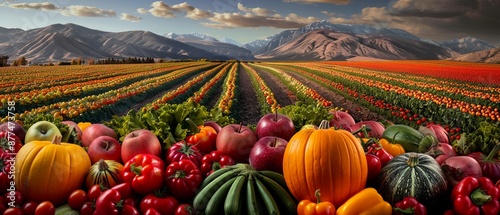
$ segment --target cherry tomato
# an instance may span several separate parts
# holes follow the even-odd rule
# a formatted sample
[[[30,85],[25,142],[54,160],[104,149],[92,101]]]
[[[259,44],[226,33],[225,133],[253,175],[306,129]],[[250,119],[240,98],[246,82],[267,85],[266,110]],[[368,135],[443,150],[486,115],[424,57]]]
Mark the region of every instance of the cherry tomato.
[[[24,204],[22,208],[24,213],[24,215],[34,215],[35,213],[35,211],[39,203],[34,201],[30,201],[25,203]]]
[[[2,214],[7,215],[24,215],[23,212],[24,211],[20,208],[9,208]]]
[[[90,201],[92,201],[96,200],[105,189],[103,189],[100,185],[96,184],[96,185],[91,186],[87,192],[87,196]]]
[[[92,207],[92,202],[86,202],[81,208],[79,211],[80,211],[80,215],[92,215],[94,214],[95,208]]]
[[[35,211],[35,215],[54,215],[55,213],[55,206],[49,201],[45,201],[43,202],[42,202],[37,206]]]
[[[6,201],[11,202],[13,201],[17,206],[22,206],[24,202],[24,199],[22,195],[19,191],[9,191],[11,192],[6,192],[4,197]],[[13,196],[13,200],[12,198]]]
[[[68,198],[68,204],[72,209],[76,210],[80,210],[84,204],[90,200],[87,195],[87,193],[83,190],[79,189],[72,192]]]
[[[140,214],[138,210],[134,207],[130,205],[123,205],[123,207],[120,214],[123,215],[138,215]]]
[[[146,210],[143,215],[161,215],[158,211],[153,208],[150,208]]]
[[[175,215],[191,215],[195,214],[195,210],[194,209],[191,205],[187,204],[182,204],[178,206],[175,212]]]

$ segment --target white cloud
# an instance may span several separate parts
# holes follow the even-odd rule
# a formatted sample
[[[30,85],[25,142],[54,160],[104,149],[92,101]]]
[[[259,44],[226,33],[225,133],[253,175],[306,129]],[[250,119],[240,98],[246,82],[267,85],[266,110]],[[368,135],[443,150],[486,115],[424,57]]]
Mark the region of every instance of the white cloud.
[[[138,8],[137,11],[138,13],[143,14],[147,14],[148,12],[148,10],[144,8]]]
[[[248,13],[244,14],[236,13],[214,13],[213,17],[208,19],[213,23],[202,23],[205,25],[210,27],[221,28],[251,27],[264,27],[287,28],[295,28],[302,27],[313,22],[319,21],[316,17],[303,17],[296,14],[292,13],[284,17],[278,14],[271,16],[261,16],[254,14]]]
[[[238,3],[237,7],[238,7],[239,10],[244,12],[251,13],[261,16],[268,16],[276,14],[276,12],[275,11],[259,7],[253,8],[251,8],[245,7],[242,3]]]
[[[291,2],[306,3],[308,4],[313,3],[326,3],[330,4],[345,5],[350,3],[350,0],[284,0],[284,2]]]
[[[113,10],[104,10],[96,7],[90,6],[76,5],[72,5],[61,10],[61,14],[65,15],[66,16],[71,16],[92,17],[115,17],[117,13]]]
[[[210,12],[199,9],[192,6],[186,2],[181,3],[170,6],[162,1],[156,1],[151,4],[151,9],[148,11],[154,16],[164,18],[175,18],[177,13],[182,13],[186,14],[186,17],[191,19],[195,19],[195,20],[208,18],[212,16]],[[145,12],[141,10],[140,12]]]
[[[125,13],[122,13],[120,19],[126,21],[135,22],[139,22],[143,19],[140,17],[129,14]]]
[[[42,10],[47,11],[51,10],[55,10],[59,9],[58,7],[51,3],[47,2],[44,2],[40,3],[24,3],[10,4],[9,7],[17,9],[27,9]]]

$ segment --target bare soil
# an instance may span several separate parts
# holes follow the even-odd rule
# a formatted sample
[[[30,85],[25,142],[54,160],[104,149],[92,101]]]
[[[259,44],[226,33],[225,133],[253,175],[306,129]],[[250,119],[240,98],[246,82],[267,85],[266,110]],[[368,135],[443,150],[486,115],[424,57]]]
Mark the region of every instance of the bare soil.
[[[238,69],[238,82],[240,82],[235,85],[238,86],[239,91],[236,103],[238,106],[237,114],[235,117],[236,120],[244,125],[252,124],[256,124],[261,117],[260,109],[257,95],[251,81],[249,74],[241,66]]]

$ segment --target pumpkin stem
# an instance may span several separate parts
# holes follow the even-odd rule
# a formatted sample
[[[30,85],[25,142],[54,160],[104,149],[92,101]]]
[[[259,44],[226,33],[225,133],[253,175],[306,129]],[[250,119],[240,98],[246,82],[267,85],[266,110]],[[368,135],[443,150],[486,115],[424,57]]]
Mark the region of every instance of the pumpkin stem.
[[[327,120],[322,120],[318,128],[321,129],[328,129],[330,128],[329,121]]]
[[[489,195],[487,195],[485,191],[481,189],[476,189],[470,194],[471,199],[475,205],[480,206],[481,206],[491,201],[492,199],[493,198]]]
[[[102,159],[100,159],[98,163],[98,167],[99,171],[105,171],[109,169],[109,164],[108,166],[107,162]]]
[[[61,145],[62,136],[58,135],[55,135],[53,138],[52,143],[57,145]]]
[[[317,204],[321,203],[321,198],[320,189],[317,189],[315,192],[315,196],[317,199]]]
[[[419,164],[419,155],[416,153],[411,153],[410,152],[409,157],[406,163],[411,167],[413,168]]]
[[[500,150],[500,142],[497,142],[497,143],[492,150],[485,159],[484,162],[494,161],[494,159],[497,155]]]

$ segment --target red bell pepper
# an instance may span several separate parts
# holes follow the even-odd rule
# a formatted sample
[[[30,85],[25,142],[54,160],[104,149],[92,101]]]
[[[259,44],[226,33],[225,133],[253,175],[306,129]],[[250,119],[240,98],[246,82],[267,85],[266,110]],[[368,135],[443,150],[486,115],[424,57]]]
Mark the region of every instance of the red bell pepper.
[[[184,142],[183,140],[172,145],[168,150],[166,156],[167,163],[171,163],[181,161],[179,160],[187,159],[192,161],[195,165],[199,167],[201,164],[202,155],[201,154],[197,147],[192,144]]]
[[[194,196],[199,186],[203,180],[202,174],[198,167],[194,163],[189,160],[180,160],[182,161],[172,163],[168,166],[166,170],[165,177],[166,185],[171,194],[178,199],[187,200]]]
[[[94,215],[110,215],[133,214],[139,214],[138,210],[132,205],[128,204],[128,202],[133,202],[125,200],[129,197],[121,195],[119,190],[114,189],[110,189],[103,192],[97,199],[95,203],[95,208]]]
[[[482,171],[482,176],[490,178],[493,182],[500,180],[500,159],[496,158],[500,149],[500,143],[498,143],[487,156],[481,152],[474,152],[467,155],[475,159],[480,164]]]
[[[196,146],[196,147],[202,154],[206,154],[216,149],[216,146],[217,132],[213,127],[209,126],[202,125],[196,126],[196,125],[193,121],[188,118],[188,119],[185,120],[190,124],[191,128],[191,133],[193,134],[188,135],[185,140],[189,143]]]
[[[188,204],[180,204],[175,211],[175,214],[173,215],[192,215],[196,214],[196,212],[192,205]]]
[[[453,202],[454,210],[457,214],[478,215],[495,215],[499,214],[500,210],[500,202],[499,204],[500,191],[499,190],[488,177],[483,177],[477,178],[469,176],[463,179],[454,187],[452,191],[451,196]]]
[[[4,154],[0,154],[0,194],[6,193],[8,189],[11,188],[11,181],[13,181],[14,177],[14,172],[11,166],[13,167],[15,160],[15,156],[12,156],[6,153]]]
[[[158,189],[162,188],[164,179],[164,162],[158,157],[154,155],[148,154],[138,154],[126,163],[123,168],[122,177],[124,181],[131,184],[134,191],[141,195],[145,195],[153,192]]]
[[[163,215],[166,214],[171,214],[173,215],[176,209],[180,203],[179,203],[177,199],[171,196],[169,196],[165,195],[165,192],[156,192],[153,194],[149,194],[144,197],[141,201],[139,207],[142,214],[146,214],[148,210],[153,209],[158,212],[158,213]],[[147,213],[152,213],[153,211],[149,212]]]
[[[229,156],[220,151],[213,151],[203,156],[201,161],[201,165],[200,169],[204,177],[206,177],[211,174],[215,171],[224,167],[236,164],[236,161],[235,161]]]
[[[419,202],[414,197],[408,196],[403,199],[395,204],[394,213],[392,214],[399,215],[407,214],[420,215],[425,215],[427,214],[427,210],[425,206]]]
[[[361,144],[367,146],[367,154],[373,154],[377,156],[380,160],[382,164],[382,167],[386,165],[386,164],[394,157],[390,154],[383,148],[381,144],[376,141],[372,139],[360,138],[361,140]]]

